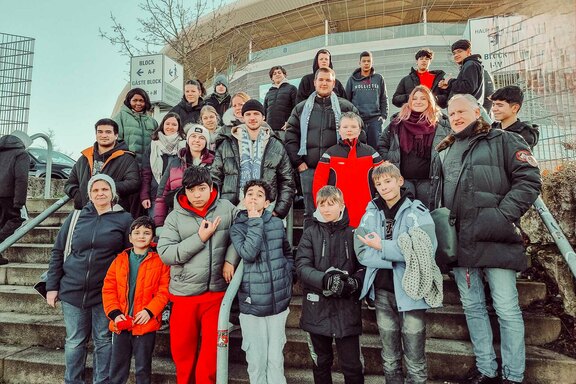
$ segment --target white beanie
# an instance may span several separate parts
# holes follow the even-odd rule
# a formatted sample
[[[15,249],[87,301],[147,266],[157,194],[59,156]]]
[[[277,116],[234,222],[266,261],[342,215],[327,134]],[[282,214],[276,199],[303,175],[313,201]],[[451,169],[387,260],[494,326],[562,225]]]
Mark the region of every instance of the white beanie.
[[[93,176],[89,179],[87,189],[88,189],[88,193],[89,195],[93,184],[97,181],[103,181],[107,183],[110,187],[112,194],[112,201],[114,202],[116,201],[118,197],[117,195],[115,183],[113,179],[109,176],[101,173],[102,174],[97,174]]]
[[[210,132],[206,128],[199,124],[189,123],[184,126],[184,130],[186,133],[186,142],[188,142],[189,137],[194,133],[202,135],[205,138],[208,146],[211,140],[210,139]]]

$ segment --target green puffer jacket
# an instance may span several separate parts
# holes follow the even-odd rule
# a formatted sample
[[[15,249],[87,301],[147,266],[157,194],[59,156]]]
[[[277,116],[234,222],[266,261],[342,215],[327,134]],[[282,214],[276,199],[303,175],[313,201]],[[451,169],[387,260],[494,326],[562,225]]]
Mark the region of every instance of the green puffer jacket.
[[[141,168],[142,162],[142,158],[145,151],[150,145],[152,132],[158,127],[157,121],[152,117],[144,113],[138,113],[131,110],[123,104],[119,113],[114,118],[119,127],[118,140],[124,140],[128,146],[129,150],[135,153],[137,162]]]

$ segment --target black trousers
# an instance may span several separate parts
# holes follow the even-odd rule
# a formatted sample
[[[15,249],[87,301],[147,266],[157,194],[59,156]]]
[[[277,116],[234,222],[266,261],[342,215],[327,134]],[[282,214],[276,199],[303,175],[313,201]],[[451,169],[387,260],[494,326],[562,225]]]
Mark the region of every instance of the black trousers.
[[[0,243],[13,234],[20,226],[24,220],[21,217],[21,211],[19,208],[15,208],[13,202],[14,199],[11,197],[6,198],[0,198]]]
[[[363,366],[360,357],[360,344],[358,335],[339,338],[335,338],[309,333],[310,338],[312,345],[311,353],[314,361],[313,374],[315,384],[332,384],[331,372],[333,363],[333,355],[332,342],[335,341],[340,366],[345,379],[345,384],[364,384]]]
[[[151,372],[152,356],[155,344],[156,331],[139,336],[133,336],[131,332],[123,331],[119,334],[113,333],[112,338],[112,353],[110,365],[110,384],[125,384],[128,380],[131,362],[131,357],[134,356],[135,364],[135,376],[137,384],[151,384]]]

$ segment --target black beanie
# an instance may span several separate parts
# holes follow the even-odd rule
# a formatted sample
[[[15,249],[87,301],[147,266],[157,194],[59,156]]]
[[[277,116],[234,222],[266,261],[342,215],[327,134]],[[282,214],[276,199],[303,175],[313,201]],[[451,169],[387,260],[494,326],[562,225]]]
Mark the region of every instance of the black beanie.
[[[245,112],[250,111],[259,111],[263,116],[264,114],[264,109],[263,105],[257,100],[255,99],[249,99],[243,106],[241,112],[243,116]]]
[[[451,49],[452,52],[457,49],[467,50],[472,47],[470,41],[463,39],[461,39],[452,44]]]

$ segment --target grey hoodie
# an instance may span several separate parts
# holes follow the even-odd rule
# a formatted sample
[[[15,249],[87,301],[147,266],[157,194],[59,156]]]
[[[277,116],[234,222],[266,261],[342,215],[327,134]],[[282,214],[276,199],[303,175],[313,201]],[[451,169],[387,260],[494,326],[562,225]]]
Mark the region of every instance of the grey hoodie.
[[[374,68],[372,68],[369,76],[363,76],[361,72],[361,68],[357,68],[348,80],[346,87],[346,94],[349,101],[358,109],[363,120],[368,121],[381,117],[385,120],[388,114],[388,99],[384,80],[381,75],[374,72]]]

